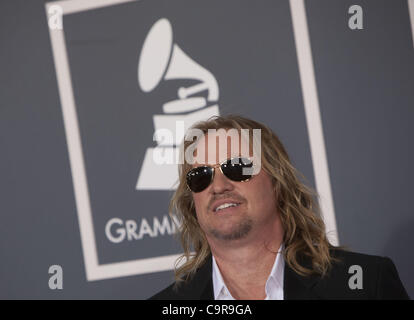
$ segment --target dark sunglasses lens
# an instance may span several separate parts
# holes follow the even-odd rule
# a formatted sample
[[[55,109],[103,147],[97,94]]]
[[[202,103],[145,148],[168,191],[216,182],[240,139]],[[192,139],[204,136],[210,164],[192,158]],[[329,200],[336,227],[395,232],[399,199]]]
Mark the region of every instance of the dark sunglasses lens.
[[[207,188],[211,182],[212,175],[214,170],[210,167],[198,167],[189,171],[186,178],[187,180],[187,184],[191,191],[196,192],[200,192]]]
[[[235,159],[231,159],[222,165],[222,171],[225,176],[231,180],[236,181],[243,181],[251,178],[252,174],[246,174],[243,169],[246,168],[251,168],[253,164],[249,159],[243,158],[237,158]]]

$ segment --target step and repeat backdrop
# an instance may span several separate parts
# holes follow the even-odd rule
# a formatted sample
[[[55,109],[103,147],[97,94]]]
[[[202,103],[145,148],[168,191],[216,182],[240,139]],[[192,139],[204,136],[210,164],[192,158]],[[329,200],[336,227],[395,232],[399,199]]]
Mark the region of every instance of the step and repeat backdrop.
[[[352,1],[302,0],[280,1],[98,0],[31,1],[1,1],[0,8],[0,215],[0,299],[77,299],[145,299],[172,283],[174,263],[181,253],[174,221],[168,214],[168,204],[176,186],[178,174],[174,161],[160,165],[154,164],[153,153],[160,150],[173,160],[186,129],[195,122],[216,115],[239,114],[267,124],[280,136],[294,164],[321,195],[321,205],[331,241],[359,252],[392,257],[410,296],[414,296],[414,235],[413,183],[414,55],[414,1]],[[168,129],[175,133],[172,140],[162,140],[154,133],[160,129]]]

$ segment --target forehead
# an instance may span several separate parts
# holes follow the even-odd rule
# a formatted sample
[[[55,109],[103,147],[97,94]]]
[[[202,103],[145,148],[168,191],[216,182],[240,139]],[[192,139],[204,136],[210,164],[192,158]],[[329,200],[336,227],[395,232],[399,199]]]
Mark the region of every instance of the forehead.
[[[249,135],[243,134],[237,129],[220,129],[216,130],[210,130],[198,140],[194,153],[195,161],[194,160],[194,166],[207,164],[212,165],[224,162],[225,160],[236,157],[251,157],[253,153],[249,137]]]

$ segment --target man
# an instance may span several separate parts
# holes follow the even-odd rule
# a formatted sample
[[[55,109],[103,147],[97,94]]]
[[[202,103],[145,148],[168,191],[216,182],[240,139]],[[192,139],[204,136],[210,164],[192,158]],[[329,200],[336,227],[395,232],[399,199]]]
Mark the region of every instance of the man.
[[[153,299],[269,299],[273,300],[294,299],[409,299],[399,278],[396,268],[389,258],[353,253],[331,246],[327,238],[314,193],[298,179],[299,174],[291,164],[284,147],[275,134],[267,127],[255,121],[238,116],[214,117],[192,127],[200,133],[195,140],[184,141],[185,161],[180,165],[179,184],[170,204],[170,211],[178,217],[181,241],[184,249],[183,261],[175,270],[176,282],[151,298]],[[242,129],[248,129],[248,134],[243,136]],[[260,129],[259,140],[255,134],[259,131],[253,129]]]

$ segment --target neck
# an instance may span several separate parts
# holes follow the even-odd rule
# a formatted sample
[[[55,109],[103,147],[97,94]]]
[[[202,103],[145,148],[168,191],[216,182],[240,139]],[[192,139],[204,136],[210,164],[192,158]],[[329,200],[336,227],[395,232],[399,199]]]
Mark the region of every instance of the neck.
[[[275,261],[277,252],[282,244],[283,236],[283,231],[279,217],[272,224],[268,224],[265,229],[262,228],[257,231],[252,230],[245,238],[241,239],[228,241],[213,239],[208,239],[210,247],[225,283],[230,292],[235,299],[264,299],[266,296],[265,289],[265,285]]]

